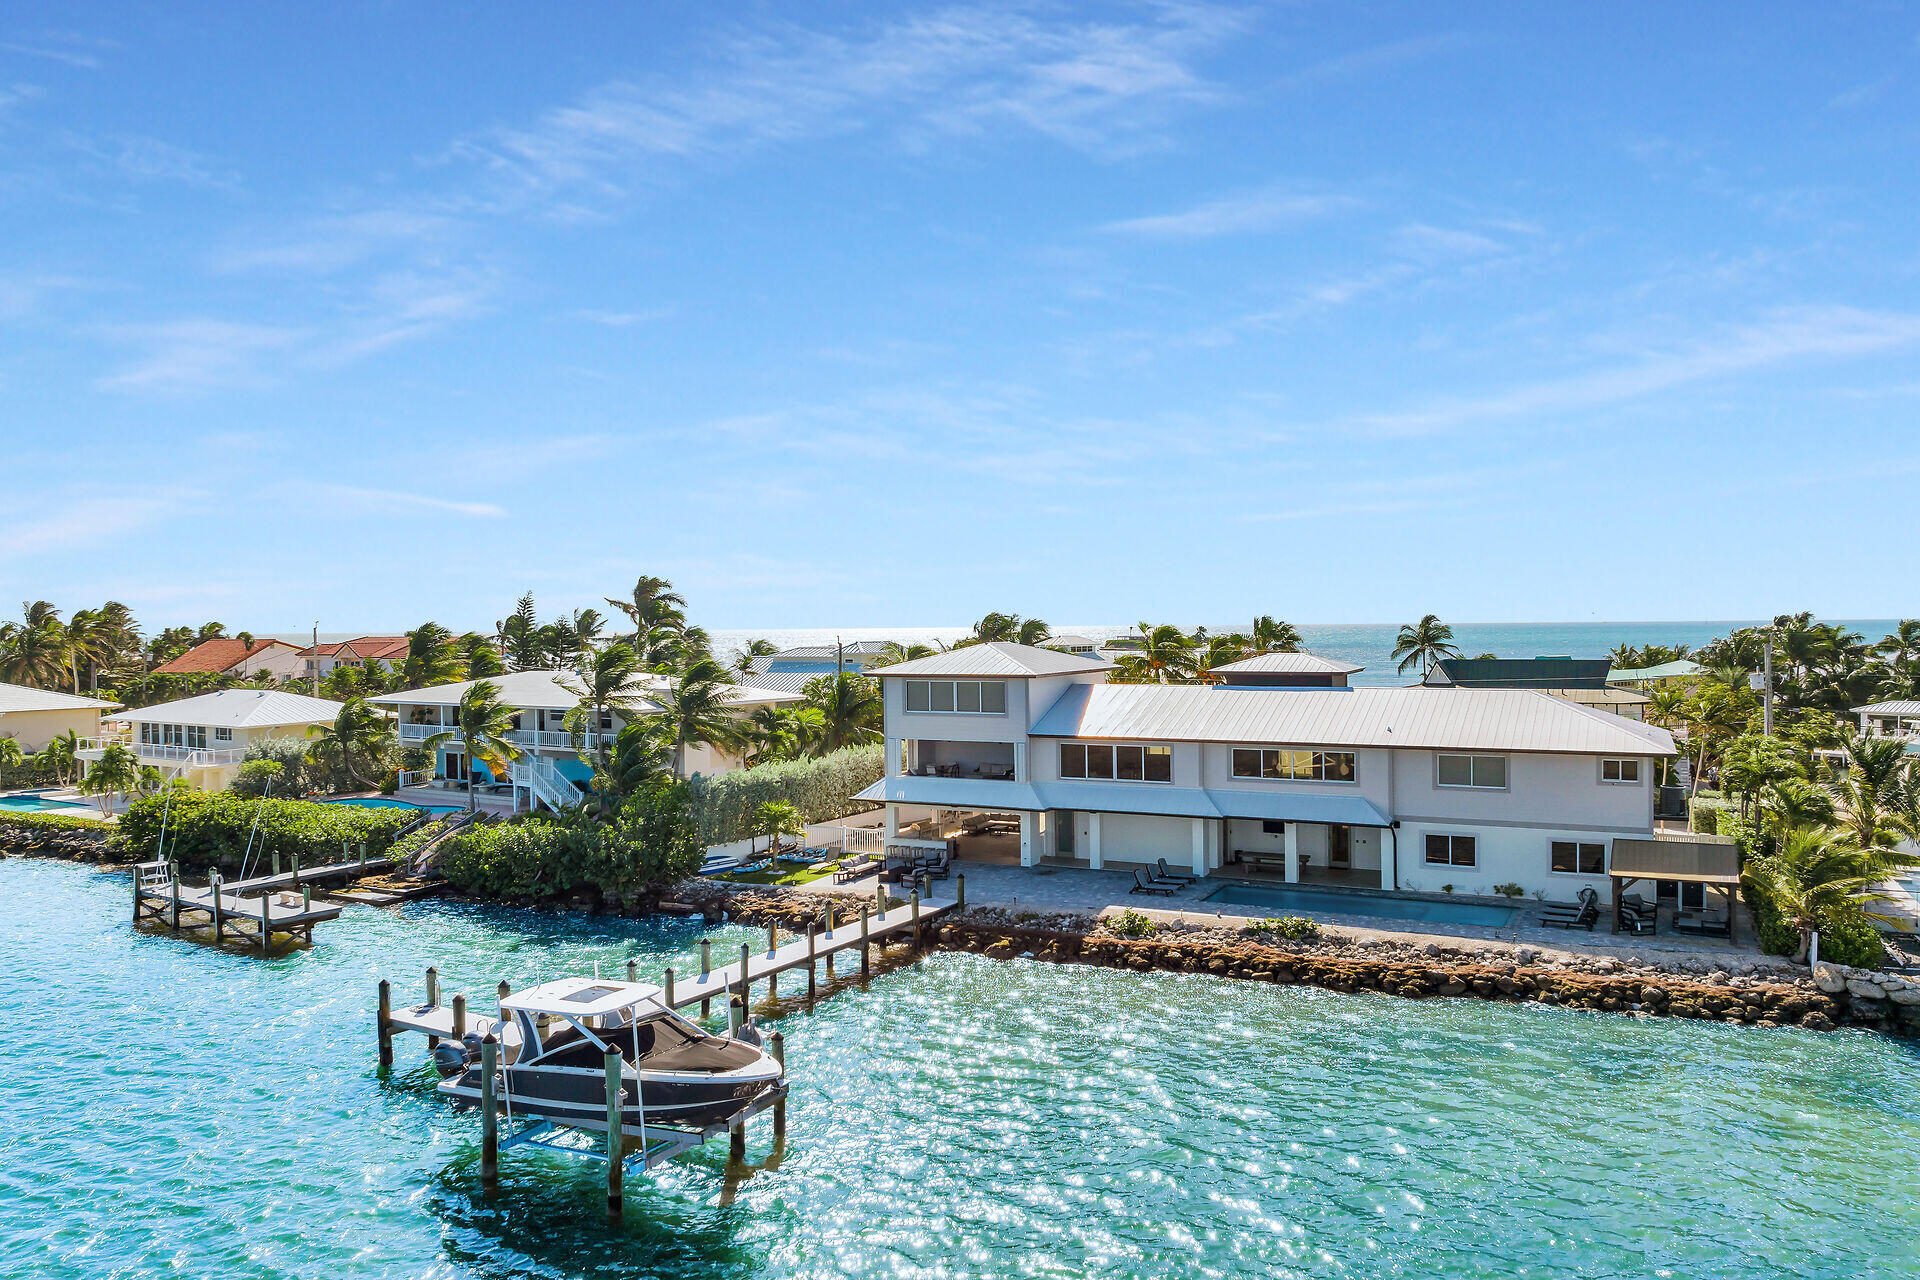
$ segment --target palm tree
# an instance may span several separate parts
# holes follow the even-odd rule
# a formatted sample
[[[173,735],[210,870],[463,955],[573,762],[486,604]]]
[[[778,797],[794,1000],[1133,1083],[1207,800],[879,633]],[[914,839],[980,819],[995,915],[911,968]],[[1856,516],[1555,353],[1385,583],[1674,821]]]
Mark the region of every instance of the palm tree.
[[[484,679],[504,674],[505,668],[499,650],[492,639],[476,632],[468,632],[461,636],[456,643],[465,668],[464,678],[470,680]]]
[[[638,658],[626,643],[616,642],[594,653],[576,682],[562,677],[558,683],[580,699],[579,704],[568,712],[564,722],[574,740],[576,751],[585,745],[590,730],[594,747],[591,760],[581,757],[598,770],[605,770],[609,758],[611,717],[617,710],[624,720],[632,720],[638,712],[630,687],[639,671]]]
[[[95,761],[80,781],[79,788],[83,793],[100,796],[102,813],[109,816],[113,813],[113,800],[115,793],[134,791],[140,785],[140,768],[136,758],[129,747],[113,742],[105,747],[99,760]]]
[[[407,688],[418,688],[455,682],[464,678],[464,665],[458,643],[447,628],[436,622],[428,621],[407,633],[408,651],[402,667],[402,680]]]
[[[1845,835],[1830,826],[1788,828],[1779,835],[1774,855],[1749,862],[1742,874],[1742,887],[1750,896],[1768,899],[1801,938],[1795,962],[1805,962],[1813,935],[1826,915],[1878,899],[1873,887],[1884,873],[1884,867],[1851,844]],[[1868,911],[1869,918],[1885,918]]]
[[[1204,680],[1216,669],[1250,656],[1251,644],[1248,637],[1236,633],[1228,635],[1215,635],[1207,638],[1197,662],[1198,675]]]
[[[383,769],[395,746],[396,734],[391,717],[373,708],[363,699],[355,697],[344,702],[332,725],[311,725],[307,735],[315,740],[308,750],[308,757],[336,772],[344,771],[365,790],[377,789],[378,784],[362,774],[356,762],[362,760],[370,762],[375,770]]]
[[[36,757],[37,767],[52,771],[60,783],[64,784],[70,774],[76,771],[78,763],[78,733],[70,729],[66,734],[54,736]]]
[[[750,672],[754,661],[758,658],[774,656],[779,652],[778,646],[765,639],[755,639],[741,649],[735,654],[732,665],[736,673],[743,676]]]
[[[887,641],[877,653],[868,659],[864,669],[870,671],[877,668],[932,656],[941,650],[933,646],[922,644],[905,644],[895,641]]]
[[[58,688],[69,671],[69,641],[57,609],[45,600],[23,604],[23,622],[0,625],[0,680],[45,688]]]
[[[840,672],[830,676],[822,676],[808,683],[804,690],[807,706],[819,713],[819,723],[809,745],[814,755],[824,755],[848,746],[879,741],[882,737],[883,704],[877,680],[856,673]]]
[[[1297,629],[1290,623],[1276,619],[1270,615],[1262,615],[1254,619],[1249,641],[1252,654],[1257,655],[1278,652],[1299,652],[1303,641]]]
[[[1399,631],[1396,646],[1389,657],[1400,660],[1396,672],[1403,674],[1413,667],[1419,667],[1423,676],[1430,674],[1434,665],[1440,660],[1458,656],[1458,649],[1454,646],[1452,629],[1430,612],[1417,623],[1403,626]]]
[[[673,584],[667,579],[644,574],[636,580],[629,599],[603,598],[627,618],[635,630],[629,640],[645,658],[645,648],[640,639],[649,632],[661,628],[678,631],[686,626],[684,598],[673,590]]]
[[[1846,740],[1844,746],[1848,765],[1846,774],[1834,782],[1832,788],[1840,817],[1853,841],[1864,849],[1884,844],[1890,833],[1883,822],[1888,799],[1897,796],[1905,781],[1908,765],[1903,742],[1855,734]]]
[[[1759,807],[1774,834],[1796,828],[1824,826],[1833,823],[1836,813],[1833,799],[1827,790],[1798,777],[1789,777],[1774,782],[1764,793]]]
[[[617,735],[606,769],[596,773],[593,785],[600,796],[603,814],[617,807],[619,803],[649,783],[669,775],[673,759],[673,750],[656,718],[648,718],[627,723]]]
[[[11,770],[18,769],[24,761],[25,756],[15,735],[0,736],[0,789],[6,789],[5,776]]]
[[[506,763],[521,756],[520,748],[509,737],[514,730],[513,711],[501,701],[499,687],[490,681],[480,679],[463,693],[455,709],[454,727],[428,737],[422,745],[427,751],[435,751],[449,743],[457,743],[469,760],[483,763],[497,777],[506,771]],[[469,782],[469,813],[477,810],[477,795]]]
[[[652,696],[659,709],[655,716],[672,751],[674,776],[685,779],[685,758],[688,747],[704,744],[734,753],[745,749],[750,735],[746,722],[736,714],[730,696],[734,681],[729,669],[708,656],[695,659],[673,676],[665,688]]]
[[[1193,639],[1173,624],[1149,625],[1143,621],[1138,625],[1139,637],[1138,647],[1129,655],[1138,659],[1137,668],[1148,680],[1162,684],[1191,682],[1197,675],[1197,657]]]

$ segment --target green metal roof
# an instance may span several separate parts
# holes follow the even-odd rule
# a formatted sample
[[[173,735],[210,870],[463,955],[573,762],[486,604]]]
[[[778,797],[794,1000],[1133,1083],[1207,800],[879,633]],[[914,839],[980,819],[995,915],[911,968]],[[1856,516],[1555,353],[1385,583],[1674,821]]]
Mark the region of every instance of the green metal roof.
[[[1627,683],[1696,676],[1704,670],[1699,664],[1689,660],[1682,659],[1648,667],[1628,669],[1613,669],[1607,677],[1608,683]]]

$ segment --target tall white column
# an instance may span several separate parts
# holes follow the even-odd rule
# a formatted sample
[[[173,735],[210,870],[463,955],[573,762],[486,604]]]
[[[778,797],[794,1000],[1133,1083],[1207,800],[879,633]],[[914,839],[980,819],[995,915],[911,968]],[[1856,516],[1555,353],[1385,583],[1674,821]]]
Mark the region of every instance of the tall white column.
[[[904,773],[903,748],[902,740],[896,737],[888,737],[885,742],[885,774],[890,777],[900,776]]]
[[[1284,834],[1284,865],[1285,880],[1289,883],[1297,883],[1299,879],[1298,848],[1298,823],[1290,820],[1285,823]]]
[[[1022,810],[1020,816],[1020,861],[1023,868],[1035,865],[1039,834],[1038,829],[1038,813]]]
[[[1207,819],[1195,818],[1191,820],[1191,872],[1197,876],[1205,876],[1207,872],[1207,829],[1209,825]]]
[[[1015,743],[1014,780],[1023,783],[1029,781],[1028,762],[1028,744],[1024,739]]]
[[[1101,842],[1101,813],[1091,812],[1088,816],[1088,827],[1087,854],[1089,866],[1093,869],[1101,869],[1103,865]]]
[[[899,817],[897,805],[889,803],[885,807],[885,821],[884,834],[889,841],[899,837]]]
[[[1394,833],[1386,829],[1377,829],[1375,837],[1379,854],[1380,870],[1380,888],[1384,890],[1393,890],[1395,875],[1394,861],[1396,844]]]

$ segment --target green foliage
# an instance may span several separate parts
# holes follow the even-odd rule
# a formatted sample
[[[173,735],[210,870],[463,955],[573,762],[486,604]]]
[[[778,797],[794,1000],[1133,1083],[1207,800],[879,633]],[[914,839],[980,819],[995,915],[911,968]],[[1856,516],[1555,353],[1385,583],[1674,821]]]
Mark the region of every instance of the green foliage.
[[[1285,916],[1260,920],[1247,928],[1253,933],[1271,933],[1292,941],[1305,941],[1318,935],[1319,925],[1312,918],[1297,916]]]
[[[244,796],[257,797],[266,794],[269,787],[286,795],[288,790],[281,781],[286,769],[279,761],[263,758],[246,760],[238,768],[230,785],[231,790]]]
[[[12,812],[0,816],[0,848],[15,843],[24,843],[36,834],[52,831],[80,830],[99,833],[109,831],[101,819],[56,813]]]
[[[370,855],[385,852],[395,833],[418,815],[413,810],[274,799],[262,801],[232,792],[175,791],[167,813],[165,793],[133,801],[118,824],[125,844],[143,859],[158,857],[163,811],[167,828],[166,854],[188,866],[238,868],[258,816],[258,833],[254,838],[256,850],[269,858],[275,852],[310,863],[339,860],[344,842],[356,849],[361,839],[367,841]]]
[[[1121,937],[1132,938],[1141,938],[1149,936],[1156,932],[1158,926],[1147,916],[1131,907],[1106,922],[1105,927],[1108,932]]]
[[[273,785],[273,794],[278,797],[298,797],[325,787],[329,781],[321,767],[308,761],[308,740],[289,737],[271,737],[249,743],[245,750],[241,769],[236,772],[235,790],[239,789],[237,778],[246,771],[246,764],[255,761],[272,761],[281,767]],[[263,771],[255,771],[254,777],[263,779]]]
[[[1711,835],[1723,834],[1720,824],[1725,816],[1738,816],[1738,805],[1704,792],[1693,797],[1690,803],[1690,826],[1693,833]]]
[[[1819,951],[1822,960],[1852,967],[1878,968],[1884,963],[1885,953],[1878,930],[1861,910],[1831,912],[1822,918],[1819,931]]]
[[[612,822],[606,824],[584,813],[530,816],[512,822],[475,828],[450,838],[434,862],[440,874],[459,888],[484,896],[536,900],[589,890],[608,898],[625,896],[692,874],[704,855],[690,816],[687,784],[658,779],[627,797]]]
[[[1518,883],[1503,883],[1492,886],[1492,892],[1499,895],[1506,896],[1512,899],[1516,899],[1524,895],[1525,891]]]
[[[807,822],[818,822],[848,814],[856,807],[851,797],[880,778],[884,768],[883,747],[874,745],[848,748],[816,759],[772,763],[713,777],[701,776],[689,783],[693,818],[702,846],[730,843],[759,833],[753,824],[762,804],[785,801]]]

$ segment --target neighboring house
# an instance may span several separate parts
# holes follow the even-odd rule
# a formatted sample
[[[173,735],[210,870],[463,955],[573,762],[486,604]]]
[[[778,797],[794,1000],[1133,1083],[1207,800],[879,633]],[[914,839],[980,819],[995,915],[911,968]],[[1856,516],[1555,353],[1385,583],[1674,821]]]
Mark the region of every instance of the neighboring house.
[[[101,734],[80,752],[82,761],[98,760],[107,745],[116,742],[131,748],[141,765],[155,765],[169,776],[186,778],[192,785],[208,791],[228,787],[250,744],[269,738],[305,738],[311,726],[334,724],[342,703],[271,689],[231,689],[123,712],[103,718]]]
[[[784,693],[799,694],[809,682],[822,676],[830,676],[842,671],[860,673],[889,646],[885,641],[865,640],[842,645],[801,646],[754,658],[743,678],[754,687]]]
[[[248,678],[264,671],[277,680],[304,674],[301,650],[297,646],[275,639],[249,641],[223,637],[202,642],[170,661],[156,668],[153,674],[164,675],[212,674]]]
[[[600,736],[614,737],[625,724],[625,717],[612,712],[597,726],[589,726],[578,742],[564,725],[565,715],[580,704],[582,683],[573,673],[556,670],[530,670],[489,677],[503,703],[514,711],[510,740],[525,753],[510,764],[507,777],[498,777],[484,761],[470,760],[456,740],[437,747],[434,781],[459,788],[477,785],[512,794],[515,812],[533,807],[537,800],[554,809],[577,802],[593,771],[579,756],[595,751]],[[396,692],[368,699],[397,713],[400,745],[417,746],[454,726],[461,697],[477,682],[469,681]],[[741,767],[742,760],[707,745],[689,747],[685,760],[686,773],[720,774]],[[729,700],[745,715],[758,705],[799,702],[799,695],[744,685],[735,687]],[[669,677],[645,673],[628,686],[627,695],[641,712],[657,709],[647,695],[668,685]]]
[[[299,675],[306,679],[323,678],[340,666],[356,667],[369,666],[392,670],[403,666],[409,650],[409,639],[403,636],[362,636],[350,640],[317,644],[300,651],[302,665]]]
[[[1365,669],[1361,666],[1302,652],[1277,652],[1259,655],[1213,668],[1207,673],[1211,683],[1234,687],[1311,688],[1344,688],[1349,686],[1348,677]]]
[[[1610,662],[1606,659],[1575,659],[1567,657],[1541,657],[1529,659],[1442,659],[1422,682],[1426,687],[1460,689],[1530,688],[1587,707],[1636,720],[1644,719],[1644,709],[1652,697],[1642,691],[1609,685]]]
[[[1684,681],[1698,678],[1706,670],[1699,664],[1685,658],[1653,666],[1640,668],[1612,668],[1607,677],[1608,684],[1629,684],[1643,689],[1648,685],[1670,681]]]
[[[1098,656],[1099,642],[1087,637],[1074,634],[1054,634],[1045,641],[1042,647],[1080,656],[1091,657]]]
[[[1858,716],[1861,731],[1872,736],[1899,740],[1909,744],[1909,750],[1920,750],[1920,700],[1892,700],[1850,708]]]
[[[0,683],[0,738],[9,737],[15,739],[23,753],[43,750],[53,738],[73,733],[82,738],[98,737],[101,712],[116,707],[116,703],[23,685]]]
[[[1311,880],[1369,889],[1488,893],[1504,882],[1565,901],[1587,886],[1606,897],[1612,841],[1654,836],[1654,762],[1675,752],[1667,732],[1528,689],[1284,688],[1108,684],[1106,663],[1011,644],[990,643],[880,669],[885,704],[886,776],[861,796],[885,805],[887,837],[916,822],[943,838],[954,815],[999,814],[999,828],[1016,832],[1020,864],[1151,865],[1157,858],[1205,876],[1240,876],[1267,868],[1289,882]]]

